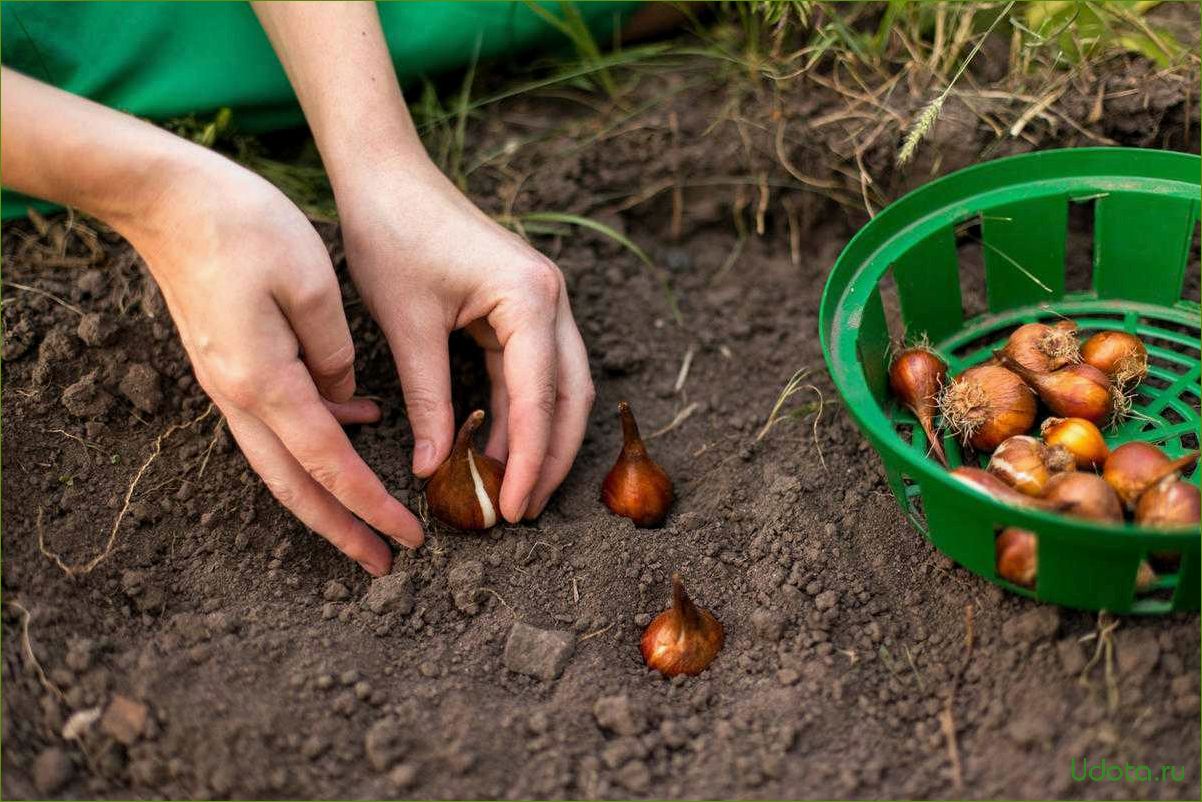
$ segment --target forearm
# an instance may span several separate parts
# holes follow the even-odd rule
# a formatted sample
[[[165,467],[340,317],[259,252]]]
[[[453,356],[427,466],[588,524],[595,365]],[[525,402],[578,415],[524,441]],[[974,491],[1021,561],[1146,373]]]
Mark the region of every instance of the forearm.
[[[354,182],[357,176],[370,174],[386,164],[425,169],[429,162],[406,107],[386,45],[374,2],[255,2],[253,6],[297,94],[335,188]]]
[[[120,231],[145,218],[174,175],[180,174],[202,149],[152,125],[4,68],[0,74],[0,167],[5,187],[76,208],[101,219]]]

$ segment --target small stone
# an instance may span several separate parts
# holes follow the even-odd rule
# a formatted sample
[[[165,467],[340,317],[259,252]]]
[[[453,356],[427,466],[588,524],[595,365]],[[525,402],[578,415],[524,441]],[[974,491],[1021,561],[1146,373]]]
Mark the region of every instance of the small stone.
[[[815,606],[819,611],[823,611],[831,609],[836,605],[838,598],[837,592],[831,590],[827,590],[818,594],[815,598]]]
[[[441,672],[438,665],[434,661],[426,660],[420,663],[418,668],[422,676],[429,678],[434,678],[439,676]]]
[[[353,691],[359,700],[364,701],[368,699],[371,694],[372,689],[370,684],[365,681],[359,681],[353,686]]]
[[[149,414],[156,412],[163,399],[163,395],[160,386],[160,376],[150,365],[143,363],[136,363],[129,366],[119,384],[120,392],[138,409]]]
[[[571,632],[559,630],[543,630],[521,622],[515,622],[508,636],[504,653],[504,665],[511,671],[547,680],[558,678],[574,652],[575,638]]]
[[[602,729],[611,731],[618,735],[631,736],[640,734],[645,728],[646,722],[641,712],[635,709],[626,694],[604,696],[597,699],[593,707],[593,712],[597,723]]]
[[[459,610],[469,615],[476,615],[480,609],[477,599],[484,576],[484,570],[483,563],[477,560],[468,560],[455,564],[448,573],[448,582],[455,606]]]
[[[328,741],[318,735],[315,734],[310,736],[302,743],[300,751],[302,756],[311,761],[315,760],[323,754],[328,749],[330,745]]]
[[[386,717],[373,724],[368,730],[365,736],[365,750],[369,762],[375,770],[381,772],[386,771],[396,763],[405,752],[404,729],[396,718]]]
[[[360,673],[354,668],[343,671],[339,676],[339,682],[344,686],[351,686],[358,682],[360,678]]]
[[[123,745],[128,746],[136,742],[144,733],[148,714],[147,705],[120,694],[114,696],[100,722],[100,729]]]
[[[67,753],[59,747],[49,747],[41,752],[34,761],[33,770],[33,779],[35,787],[39,793],[48,796],[56,792],[70,781],[74,773],[74,767]]]
[[[323,589],[323,599],[328,602],[344,601],[350,597],[350,593],[346,586],[341,582],[336,580],[331,580],[326,583]]]
[[[109,410],[113,402],[112,396],[105,390],[97,384],[96,374],[94,370],[69,386],[63,392],[61,398],[62,403],[69,413],[74,416],[84,418],[89,418],[101,416]]]
[[[338,614],[337,606],[331,602],[326,602],[322,607],[321,614],[322,620],[329,620],[335,618]]]
[[[328,690],[333,686],[334,680],[332,676],[328,674],[323,674],[316,679],[315,684],[319,690]]]
[[[418,773],[416,767],[411,764],[405,763],[401,763],[393,768],[388,775],[389,781],[395,791],[401,792],[413,786],[416,782]]]
[[[1058,609],[1050,605],[1041,605],[1006,621],[1002,628],[1002,638],[1009,644],[1031,643],[1054,635],[1058,630],[1060,621]]]
[[[117,331],[117,326],[107,317],[99,313],[88,313],[82,317],[76,331],[77,336],[87,345],[93,347],[106,345]]]
[[[373,580],[365,599],[365,603],[369,610],[378,615],[383,615],[389,612],[396,611],[403,616],[411,612],[414,606],[414,601],[410,577],[404,573],[397,573],[384,576]]]

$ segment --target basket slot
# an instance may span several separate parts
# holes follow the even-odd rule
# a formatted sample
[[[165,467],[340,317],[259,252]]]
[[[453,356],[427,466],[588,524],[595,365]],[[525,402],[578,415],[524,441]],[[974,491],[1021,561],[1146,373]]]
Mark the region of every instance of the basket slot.
[[[1100,297],[1106,299],[1127,299],[1170,307],[1181,298],[1185,271],[1198,211],[1198,202],[1165,195],[1114,191],[1096,201],[1094,266],[1094,287]]]
[[[1200,580],[1199,561],[1196,552],[1192,555],[1187,552],[1181,554],[1180,564],[1177,575],[1177,587],[1173,599],[1173,610],[1187,610],[1196,609],[1200,591]]]
[[[886,404],[888,377],[888,356],[891,343],[879,286],[874,288],[866,300],[859,323],[856,341],[857,355],[868,386],[875,396],[878,403],[882,405]]]
[[[913,341],[924,334],[931,342],[938,342],[959,330],[963,323],[962,305],[956,241],[953,228],[948,226],[939,229],[907,250],[892,266],[908,340]]]
[[[928,536],[936,547],[969,570],[985,576],[995,576],[995,523],[978,515],[971,502],[971,497],[964,494],[961,483],[957,482],[952,487],[929,483],[923,489],[924,508],[927,518]]]
[[[1056,300],[1064,296],[1065,276],[1065,245],[1068,228],[1068,201],[1062,195],[1033,198],[992,208],[982,218],[982,230],[989,310],[995,313],[1020,306],[1038,304]]]

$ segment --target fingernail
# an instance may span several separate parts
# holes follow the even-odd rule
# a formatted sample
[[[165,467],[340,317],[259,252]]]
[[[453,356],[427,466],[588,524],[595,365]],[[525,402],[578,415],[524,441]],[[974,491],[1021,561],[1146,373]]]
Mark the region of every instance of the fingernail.
[[[388,570],[372,564],[367,561],[358,561],[358,564],[367,572],[373,576],[378,577],[385,575]]]
[[[435,448],[432,442],[425,440],[420,440],[415,444],[414,459],[414,473],[421,474],[431,471],[436,467],[432,464],[435,457]]]
[[[519,520],[525,516],[530,506],[532,495],[532,493],[526,496],[522,503],[518,517]]]

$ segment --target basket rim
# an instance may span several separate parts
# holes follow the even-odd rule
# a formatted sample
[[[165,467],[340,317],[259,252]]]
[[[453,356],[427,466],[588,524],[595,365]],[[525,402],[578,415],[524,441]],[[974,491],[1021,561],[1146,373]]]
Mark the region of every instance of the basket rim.
[[[1089,544],[1091,548],[1123,549],[1135,545],[1194,552],[1198,547],[1198,529],[1161,530],[1144,528],[1125,522],[1109,523],[1090,521],[1006,504],[957,480],[930,459],[920,456],[896,434],[893,425],[870,389],[858,360],[847,366],[836,349],[839,341],[832,327],[846,320],[845,296],[855,287],[857,278],[885,250],[926,221],[954,219],[970,201],[993,192],[1043,184],[1062,179],[1138,178],[1142,185],[1151,182],[1178,184],[1196,194],[1202,184],[1202,156],[1178,151],[1119,147],[1089,147],[1041,150],[978,163],[923,184],[889,204],[858,230],[843,248],[829,274],[820,302],[819,333],[824,359],[833,384],[860,431],[877,450],[904,465],[904,471],[922,484],[934,483],[965,495],[1011,526],[1024,526],[1040,532],[1053,527],[1060,538]],[[1015,165],[1020,163],[1025,173],[1015,177]],[[1108,534],[1103,541],[1095,536],[1100,529]],[[981,187],[996,175],[995,183]]]

